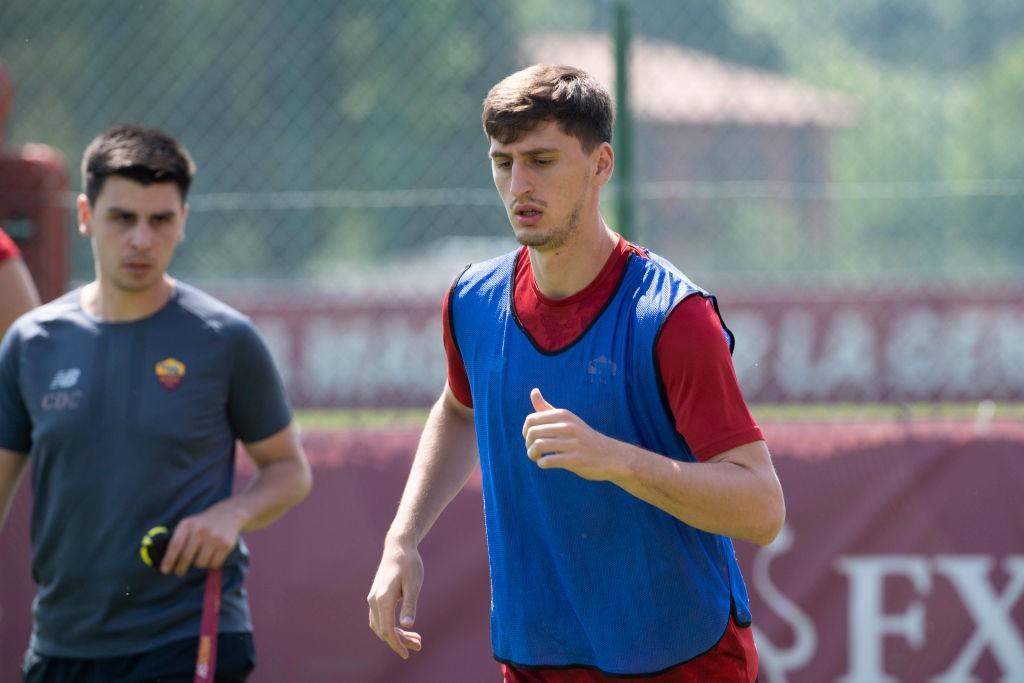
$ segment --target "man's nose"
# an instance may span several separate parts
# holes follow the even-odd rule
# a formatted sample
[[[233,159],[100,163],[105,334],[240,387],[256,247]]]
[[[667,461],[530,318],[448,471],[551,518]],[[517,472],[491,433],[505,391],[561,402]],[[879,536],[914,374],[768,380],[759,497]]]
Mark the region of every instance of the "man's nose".
[[[131,232],[130,243],[133,248],[140,250],[146,250],[152,245],[152,234],[150,228],[146,225],[144,221],[138,221]]]
[[[520,164],[513,164],[510,175],[510,193],[518,197],[528,196],[534,190],[532,176],[527,168]]]

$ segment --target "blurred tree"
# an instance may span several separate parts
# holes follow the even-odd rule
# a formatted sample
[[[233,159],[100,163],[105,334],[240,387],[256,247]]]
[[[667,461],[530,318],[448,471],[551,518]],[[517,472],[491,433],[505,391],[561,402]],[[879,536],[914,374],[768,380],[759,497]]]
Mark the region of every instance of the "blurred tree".
[[[515,69],[515,35],[522,17],[507,0],[468,5],[457,0],[394,0],[387,3],[269,0],[248,4],[245,12],[228,0],[193,3],[142,3],[116,0],[77,12],[58,0],[14,0],[0,4],[0,52],[9,63],[20,92],[9,137],[17,141],[37,139],[59,146],[74,160],[97,132],[117,122],[132,121],[162,127],[185,140],[199,164],[196,195],[232,193],[232,198],[195,200],[186,247],[181,250],[175,267],[214,278],[248,273],[293,275],[311,258],[323,259],[335,233],[351,228],[361,232],[358,240],[344,235],[333,257],[360,258],[410,246],[425,238],[427,225],[417,226],[417,211],[393,197],[378,199],[376,208],[330,193],[487,185],[488,175],[479,122],[479,103],[491,82]],[[92,268],[87,246],[76,239],[76,277],[87,277]],[[487,229],[477,221],[459,230]]]
[[[950,143],[947,148],[952,177],[978,185],[977,195],[966,198],[958,229],[962,237],[956,259],[987,269],[1015,266],[1019,270],[1024,263],[1024,241],[1021,237],[1020,218],[1024,213],[1024,138],[1021,134],[1021,113],[1024,109],[1024,39],[1019,39],[999,52],[993,62],[975,73],[968,91],[959,100]]]
[[[782,51],[786,73],[816,86],[840,91],[855,100],[859,114],[854,126],[836,135],[831,175],[837,184],[816,190],[828,194],[834,207],[832,238],[816,256],[821,268],[855,281],[867,273],[898,278],[902,282],[927,282],[937,277],[980,280],[1011,272],[1019,274],[1022,264],[1017,246],[1024,241],[1006,231],[1018,230],[1011,216],[1019,211],[1021,170],[1010,163],[1022,150],[1017,144],[1021,104],[1013,95],[1012,49],[1024,31],[1024,5],[1014,0],[974,3],[958,0],[869,0],[828,4],[828,10],[812,0],[767,4],[754,0],[735,0],[740,23],[751,31],[768,35]],[[1000,146],[992,158],[1007,160],[1000,168],[991,162],[987,145]]]
[[[175,267],[189,277],[292,277],[386,254],[415,252],[426,242],[445,235],[506,235],[507,225],[494,196],[479,194],[450,203],[431,189],[458,188],[491,191],[478,106],[489,85],[524,64],[516,44],[525,31],[608,29],[611,0],[392,0],[380,3],[328,0],[279,0],[154,3],[120,0],[85,5],[52,0],[0,1],[0,50],[19,90],[7,135],[12,145],[34,140],[56,145],[73,161],[96,132],[118,121],[136,121],[166,128],[184,139],[200,166],[187,241]],[[633,0],[633,30],[851,95],[859,109],[856,125],[835,137],[832,174],[838,185],[800,191],[832,193],[835,239],[816,256],[822,269],[849,272],[957,267],[950,254],[989,252],[1006,264],[1017,252],[998,248],[1020,210],[1019,193],[973,194],[954,184],[971,178],[1021,179],[1019,135],[1019,38],[1024,32],[1024,4],[1016,0],[864,0],[822,4],[811,0],[765,3],[760,0]],[[714,220],[756,225],[756,200],[739,212],[708,213],[708,250],[750,250],[740,261],[753,264],[770,251],[771,224],[790,230],[787,216],[766,209],[764,240],[737,237]],[[86,242],[75,239],[75,276],[84,277],[92,270]]]
[[[972,0],[861,0],[834,4],[838,25],[850,41],[860,46],[869,54],[890,63],[923,67],[935,71],[969,69],[987,61],[1008,42],[1015,40],[1024,28],[1024,3],[1013,0],[997,0],[989,3]]]

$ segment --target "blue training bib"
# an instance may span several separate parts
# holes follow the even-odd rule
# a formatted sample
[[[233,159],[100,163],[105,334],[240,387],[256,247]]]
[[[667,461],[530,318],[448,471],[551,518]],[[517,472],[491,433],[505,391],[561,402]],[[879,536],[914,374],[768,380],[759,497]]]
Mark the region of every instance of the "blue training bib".
[[[617,290],[590,328],[568,347],[550,354],[538,348],[518,323],[511,303],[517,251],[468,268],[453,289],[450,309],[453,332],[470,381],[483,477],[484,504],[492,590],[491,634],[496,659],[526,666],[591,666],[612,674],[654,673],[696,657],[713,647],[725,632],[731,609],[741,625],[750,623],[747,594],[730,539],[695,529],[610,483],[589,481],[563,470],[541,470],[528,458],[521,430],[526,416],[534,411],[528,394],[536,386],[553,405],[570,410],[602,434],[681,461],[696,460],[678,433],[662,391],[655,361],[656,339],[670,311],[688,295],[705,294],[662,258],[631,256]]]

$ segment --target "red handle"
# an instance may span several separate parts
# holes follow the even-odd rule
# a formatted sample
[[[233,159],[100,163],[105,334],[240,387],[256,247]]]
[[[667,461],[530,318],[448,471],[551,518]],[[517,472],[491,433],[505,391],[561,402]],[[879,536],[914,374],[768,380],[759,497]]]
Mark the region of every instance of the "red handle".
[[[210,569],[207,573],[201,621],[201,627],[195,672],[194,683],[213,683],[216,675],[217,643],[221,594],[221,569]]]

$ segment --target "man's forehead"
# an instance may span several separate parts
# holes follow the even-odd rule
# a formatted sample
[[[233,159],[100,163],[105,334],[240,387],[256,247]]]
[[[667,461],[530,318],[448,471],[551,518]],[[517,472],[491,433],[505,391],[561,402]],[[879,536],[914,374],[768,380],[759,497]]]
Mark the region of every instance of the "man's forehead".
[[[173,211],[182,210],[183,204],[180,189],[174,182],[161,182],[144,184],[128,178],[114,175],[107,178],[96,199],[96,204],[127,210],[153,212]]]
[[[494,138],[490,138],[490,146],[489,151],[490,155],[521,153],[533,151],[556,150],[566,150],[581,146],[579,141],[574,137],[562,131],[555,121],[546,121],[540,123],[532,129],[522,134],[517,140],[507,143],[503,143]]]

